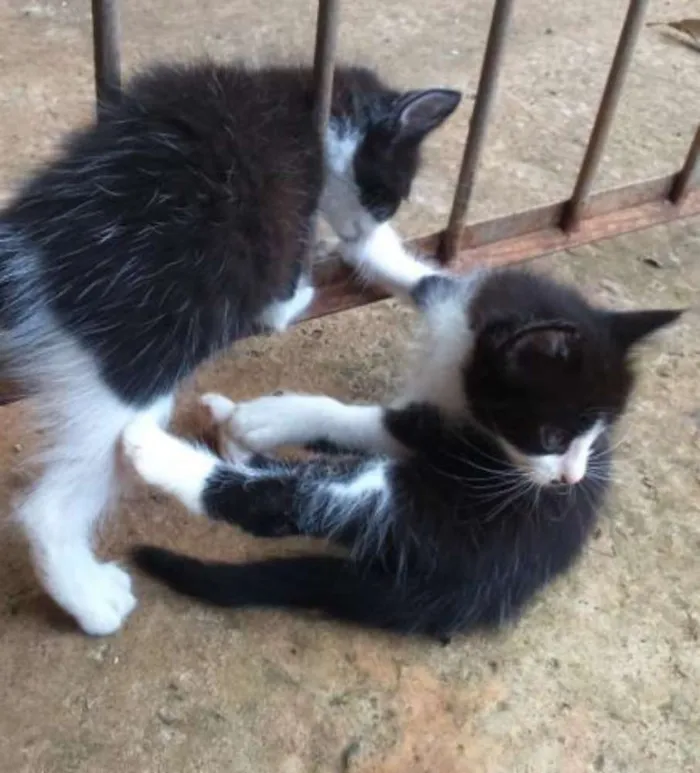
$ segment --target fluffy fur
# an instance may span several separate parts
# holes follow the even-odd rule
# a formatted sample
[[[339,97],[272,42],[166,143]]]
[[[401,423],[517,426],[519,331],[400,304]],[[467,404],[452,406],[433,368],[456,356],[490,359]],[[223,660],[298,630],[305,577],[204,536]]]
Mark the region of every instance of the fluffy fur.
[[[180,499],[191,511],[231,523],[260,538],[302,534],[329,539],[347,549],[345,557],[316,556],[290,557],[240,565],[211,564],[148,546],[135,552],[138,565],[177,591],[224,607],[277,606],[320,610],[330,617],[372,627],[444,637],[479,626],[493,626],[516,616],[536,591],[575,562],[594,526],[607,486],[611,461],[610,432],[624,410],[633,384],[630,351],[638,341],[677,318],[678,311],[612,312],[593,307],[572,289],[521,271],[481,272],[462,279],[435,273],[412,284],[412,295],[424,318],[417,359],[401,396],[390,407],[345,405],[327,397],[303,395],[272,396],[236,405],[218,394],[203,397],[222,433],[231,459],[227,461],[165,433],[151,421],[138,421],[125,431],[125,452],[143,479]],[[289,444],[325,446],[338,452],[295,463],[281,462],[262,453]]]
[[[94,525],[118,492],[114,451],[125,425],[141,416],[166,425],[177,385],[201,362],[244,335],[267,328],[284,329],[314,298],[306,271],[311,223],[319,207],[343,240],[346,258],[378,281],[391,280],[382,261],[392,260],[393,270],[422,275],[428,270],[405,253],[387,221],[410,191],[422,140],[456,108],[460,94],[442,89],[402,93],[387,87],[368,69],[338,68],[330,124],[325,139],[315,131],[311,72],[301,68],[250,69],[241,64],[158,67],[134,80],[118,104],[106,106],[102,122],[73,135],[55,160],[37,173],[0,215],[0,362],[34,394],[49,441],[43,474],[18,511],[29,539],[37,571],[46,591],[92,635],[114,632],[135,605],[128,576],[117,566],[98,563],[89,545]]]

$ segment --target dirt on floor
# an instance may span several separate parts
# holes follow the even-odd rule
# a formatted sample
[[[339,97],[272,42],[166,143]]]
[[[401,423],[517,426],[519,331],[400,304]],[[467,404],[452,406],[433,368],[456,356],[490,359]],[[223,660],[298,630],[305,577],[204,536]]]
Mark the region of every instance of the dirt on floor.
[[[40,593],[29,566],[25,547],[9,520],[11,499],[29,479],[26,461],[37,441],[27,403],[0,408],[0,773],[331,773],[346,771],[362,773],[694,773],[700,769],[700,475],[699,316],[695,309],[639,356],[640,386],[620,434],[615,489],[594,539],[574,572],[545,591],[518,625],[493,636],[460,637],[448,646],[372,633],[284,612],[228,612],[203,608],[136,576],[140,605],[119,635],[101,640],[86,638]],[[475,217],[551,200],[569,191],[626,4],[594,0],[585,4],[530,0],[516,4],[500,96],[479,182]],[[3,0],[0,17],[0,192],[9,190],[31,166],[50,154],[62,131],[85,120],[92,110],[89,4],[75,0]],[[372,401],[387,398],[398,381],[413,314],[393,301],[305,324],[280,337],[249,340],[198,375],[194,389],[216,389],[239,399],[281,389],[328,393],[347,400]],[[357,0],[343,4],[342,47],[343,58],[373,62],[401,85],[440,83],[473,94],[491,2],[480,0],[461,4]],[[314,3],[295,0],[278,4],[200,0],[124,1],[125,62],[128,69],[155,56],[188,57],[196,54],[310,57]],[[641,40],[599,185],[663,174],[678,166],[697,119],[700,54],[665,41],[656,28],[646,28]],[[619,307],[696,306],[700,287],[700,221],[695,219],[537,260],[536,267],[576,284],[598,301]],[[191,520],[171,501],[141,489],[132,492],[103,533],[103,554],[119,558],[136,542],[158,543],[200,556],[235,560],[299,549],[299,545],[261,543],[230,529]],[[406,234],[436,229],[445,213],[471,105],[468,95],[453,122],[432,140],[425,170],[400,221]],[[651,2],[650,21],[700,16],[698,2]]]

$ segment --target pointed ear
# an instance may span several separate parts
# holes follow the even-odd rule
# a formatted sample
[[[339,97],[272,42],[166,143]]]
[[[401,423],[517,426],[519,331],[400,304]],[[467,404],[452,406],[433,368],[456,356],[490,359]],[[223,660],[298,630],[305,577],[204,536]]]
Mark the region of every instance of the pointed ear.
[[[461,99],[461,93],[455,90],[443,89],[428,89],[430,90],[408,92],[398,100],[392,112],[397,139],[411,139],[420,141],[429,133],[442,124],[456,109]]]
[[[529,369],[544,360],[555,361],[562,361],[569,360],[580,338],[579,334],[575,327],[566,324],[533,325],[522,329],[504,341],[500,348],[505,357],[506,367],[512,372]]]
[[[613,338],[623,349],[628,349],[662,328],[676,321],[686,310],[657,310],[610,312],[606,313]]]

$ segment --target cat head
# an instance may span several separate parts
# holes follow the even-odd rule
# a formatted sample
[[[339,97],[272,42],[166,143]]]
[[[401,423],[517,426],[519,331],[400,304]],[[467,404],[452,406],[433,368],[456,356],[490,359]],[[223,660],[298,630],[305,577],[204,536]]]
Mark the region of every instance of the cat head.
[[[369,124],[354,156],[354,175],[362,205],[379,222],[388,220],[395,214],[402,201],[408,198],[420,161],[420,147],[424,139],[450,116],[459,104],[461,97],[459,92],[446,89],[431,89],[422,91],[411,91],[396,98],[388,107],[386,113]]]
[[[631,355],[636,345],[680,316],[679,310],[611,311],[592,306],[577,292],[545,278],[517,270],[486,273],[481,281],[467,285],[455,281],[455,291],[464,307],[463,318],[471,331],[469,351],[464,353],[462,368],[465,402],[473,419],[495,437],[513,464],[539,485],[576,484],[586,476],[591,459],[600,447],[603,436],[623,413],[634,383]],[[434,297],[450,298],[444,290]],[[428,316],[437,317],[439,304]]]
[[[420,148],[425,138],[442,124],[456,109],[461,99],[461,92],[442,88],[398,92],[384,85],[372,71],[361,68],[339,68],[335,75],[332,115],[326,140],[327,162],[330,172],[353,184],[361,207],[377,222],[384,222],[393,217],[403,200],[407,199],[420,162]]]

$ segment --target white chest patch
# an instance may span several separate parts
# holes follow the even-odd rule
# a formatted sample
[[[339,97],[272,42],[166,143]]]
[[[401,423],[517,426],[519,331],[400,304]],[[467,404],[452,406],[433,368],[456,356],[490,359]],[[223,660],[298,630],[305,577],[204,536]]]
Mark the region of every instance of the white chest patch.
[[[279,332],[285,330],[289,325],[300,317],[309,307],[314,299],[315,291],[307,276],[302,274],[292,296],[284,301],[275,301],[266,308],[261,318],[261,322],[267,327]]]
[[[372,216],[361,206],[353,169],[353,159],[363,136],[351,127],[333,120],[329,125],[325,137],[325,180],[320,202],[320,210],[339,237],[345,241],[355,241],[376,226]]]

